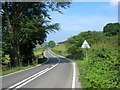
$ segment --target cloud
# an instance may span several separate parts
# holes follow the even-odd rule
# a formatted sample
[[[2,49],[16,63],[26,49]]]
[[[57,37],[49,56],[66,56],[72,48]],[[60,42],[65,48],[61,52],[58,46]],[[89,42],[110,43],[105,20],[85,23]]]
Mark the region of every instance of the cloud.
[[[120,0],[111,0],[110,3],[113,7],[114,6],[118,5],[118,3]]]

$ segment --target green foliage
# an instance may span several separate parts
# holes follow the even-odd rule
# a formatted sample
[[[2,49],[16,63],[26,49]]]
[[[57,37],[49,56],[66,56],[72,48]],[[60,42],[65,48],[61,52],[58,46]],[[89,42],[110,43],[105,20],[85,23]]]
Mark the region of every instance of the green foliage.
[[[18,66],[26,65],[28,62],[31,63],[32,63],[32,59],[34,58],[33,50],[36,46],[38,43],[39,45],[43,44],[46,39],[48,33],[49,34],[50,32],[54,32],[60,28],[58,23],[51,24],[51,17],[49,11],[56,11],[60,13],[61,13],[61,8],[65,8],[69,7],[70,3],[71,2],[18,2],[2,2],[2,10],[0,10],[0,12],[2,15],[2,27],[3,33],[2,31],[3,43],[3,56],[7,54],[10,55],[11,61],[12,59],[11,65],[15,67]]]
[[[89,55],[88,58],[87,58],[83,61],[79,61],[78,64],[79,69],[80,73],[80,80],[82,84],[82,87],[85,88],[120,88],[119,86],[120,86],[119,80],[120,80],[119,76],[118,72],[119,74],[120,67],[116,66],[119,64],[117,57],[118,53],[116,50],[117,49],[111,49],[103,48],[101,49],[91,49],[88,54]]]
[[[36,56],[36,58],[32,60],[32,63],[34,66],[38,64],[38,60],[39,56]]]
[[[52,51],[59,55],[65,56],[66,57],[68,55],[66,50],[67,50],[65,45],[63,44],[57,46],[53,48],[52,47]]]
[[[49,41],[48,46],[48,47],[53,48],[55,46],[55,42],[53,41]]]
[[[7,70],[0,72],[0,76],[9,74],[15,72],[26,69],[33,67],[35,65],[28,65],[30,66],[21,67],[17,67]]]
[[[119,40],[118,39],[117,31],[114,32],[114,29],[113,32],[111,31],[108,33],[112,33],[106,36],[106,34],[107,32],[99,32],[91,31],[83,32],[78,35],[72,37],[67,40],[65,44],[67,46],[67,50],[69,54],[70,54],[72,58],[78,59],[81,60],[77,63],[78,67],[80,73],[79,78],[82,85],[82,88],[120,88],[120,85],[119,80],[120,82],[119,73],[120,69],[119,64],[119,60],[120,60],[118,52],[119,48],[118,43]],[[84,40],[87,40],[91,48],[89,49],[88,50],[88,56],[89,57],[85,58],[83,49],[81,49],[82,44]],[[116,25],[111,26],[111,24],[110,23],[110,28],[115,28]],[[109,24],[108,25],[109,27]]]
[[[42,48],[36,51],[34,51],[34,55],[37,56],[41,55],[45,49],[46,48]]]
[[[2,57],[2,63],[8,65],[10,61],[10,59],[9,55],[4,55],[6,56]]]
[[[90,46],[94,44],[92,43],[96,43],[101,39],[99,38],[104,38],[104,34],[103,36],[102,32],[90,31],[86,31],[88,32],[82,32],[78,35],[72,37],[67,40],[65,44],[67,48],[67,50],[69,54],[69,56],[73,58],[74,59],[83,59],[84,55],[82,54],[84,53],[82,48],[81,50],[82,42],[83,44],[84,40],[88,40],[86,41],[88,42]]]
[[[106,36],[113,36],[118,34],[119,31],[120,33],[120,24],[118,23],[109,23],[103,28],[103,32],[104,32]]]

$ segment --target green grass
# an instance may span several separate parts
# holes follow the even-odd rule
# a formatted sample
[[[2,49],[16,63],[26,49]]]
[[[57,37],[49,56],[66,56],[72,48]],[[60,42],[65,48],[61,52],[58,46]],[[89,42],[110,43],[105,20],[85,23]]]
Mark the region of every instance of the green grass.
[[[37,56],[41,54],[42,54],[42,52],[46,49],[42,48],[36,51],[34,51],[34,55]]]
[[[66,57],[67,55],[66,49],[67,50],[65,45],[63,44],[58,46],[57,46],[53,48],[52,49],[53,52],[59,55]]]
[[[20,67],[16,67],[11,69],[0,72],[0,76],[9,74],[15,72],[26,69],[33,67],[36,65],[39,65],[37,64],[33,64],[35,65],[30,65],[25,67],[25,66]],[[46,49],[42,48],[36,51],[34,51],[34,56],[35,54],[36,59],[38,59],[39,55],[43,54],[41,53]],[[47,59],[43,59],[42,62],[45,62],[46,60]]]
[[[64,44],[62,44],[60,45],[53,48],[53,49],[57,50],[61,50],[63,52],[67,51],[66,50],[66,48]]]
[[[112,48],[116,47],[114,48],[118,47],[118,42],[117,44],[118,40],[118,36],[113,36],[111,37],[106,37],[102,38],[98,41],[96,41],[98,42],[93,44],[92,43],[91,48],[98,49],[103,48],[101,47],[108,48]]]
[[[28,65],[30,66],[22,67],[17,67],[7,70],[0,72],[0,76],[9,74],[15,72],[26,69],[33,67],[35,66],[33,65]]]

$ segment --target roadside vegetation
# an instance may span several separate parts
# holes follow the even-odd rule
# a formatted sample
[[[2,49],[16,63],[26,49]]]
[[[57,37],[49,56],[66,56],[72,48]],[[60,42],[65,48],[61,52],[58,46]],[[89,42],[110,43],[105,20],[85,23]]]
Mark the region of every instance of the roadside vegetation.
[[[70,2],[62,2],[64,3],[58,2],[21,2],[17,3],[11,2],[2,2],[2,9],[0,10],[0,14],[2,17],[2,34],[1,32],[2,40],[2,52],[0,52],[1,53],[2,53],[2,62],[1,61],[2,65],[1,67],[4,73],[5,70],[13,69],[13,68],[17,70],[16,68],[22,67],[26,67],[30,65],[35,65],[44,61],[44,57],[42,56],[38,55],[44,50],[36,51],[34,52],[36,46],[38,45],[42,45],[45,41],[49,33],[57,31],[61,28],[60,27],[59,23],[51,23],[52,19],[51,21],[52,18],[50,14],[51,10],[52,12],[54,11],[58,12],[62,14],[62,13],[61,9],[65,9],[69,8],[70,4]],[[41,58],[43,57],[43,59]]]
[[[39,49],[36,51],[34,51],[35,60],[34,60],[32,64],[35,65],[43,63],[46,61],[47,61],[47,59],[44,55],[44,52],[47,48],[47,46],[43,46],[45,47]]]
[[[91,31],[82,32],[79,34],[70,38],[63,44],[52,49],[55,53],[57,53],[61,55],[65,55],[62,53],[67,52],[68,55],[66,57],[70,58],[75,60],[78,59],[77,65],[79,70],[79,79],[82,85],[82,88],[120,88],[120,80],[119,76],[120,68],[120,64],[119,62],[120,60],[118,51],[120,50],[119,47],[120,43],[119,42],[120,28],[120,24],[118,23],[109,23],[103,28],[103,32]],[[84,40],[87,40],[91,48],[89,49],[85,49],[81,48],[82,44]],[[88,57],[85,56],[85,51],[87,50]],[[61,49],[58,48],[63,48],[61,47],[64,46],[67,48],[59,50]],[[59,51],[60,53],[57,52]]]
[[[34,50],[35,59],[32,63],[31,65],[29,62],[27,66],[22,66],[10,68],[6,68],[6,66],[2,66],[2,72],[0,72],[0,76],[3,75],[9,74],[15,72],[26,69],[33,67],[37,65],[41,65],[40,64],[45,62],[46,60],[47,62],[47,58],[43,55],[43,53],[46,48],[41,48],[37,49],[35,52]],[[5,58],[5,62],[2,63],[9,63],[9,59],[10,59],[8,55],[7,54],[6,59],[4,56],[3,61]],[[37,46],[37,48],[38,48],[38,47]]]
[[[53,41],[49,41],[48,43],[48,47],[53,48],[55,46],[55,42]]]
[[[63,44],[57,46],[53,48],[52,47],[52,51],[59,55],[61,55],[65,57],[67,56],[67,50],[65,45]]]
[[[43,53],[43,51],[46,49],[42,48],[36,51],[34,51],[34,55],[37,56],[38,56]]]
[[[9,74],[15,72],[22,70],[23,70],[36,66],[34,65],[31,65],[27,66],[17,67],[10,69],[0,72],[0,76]],[[3,66],[3,68],[4,68],[4,67]]]

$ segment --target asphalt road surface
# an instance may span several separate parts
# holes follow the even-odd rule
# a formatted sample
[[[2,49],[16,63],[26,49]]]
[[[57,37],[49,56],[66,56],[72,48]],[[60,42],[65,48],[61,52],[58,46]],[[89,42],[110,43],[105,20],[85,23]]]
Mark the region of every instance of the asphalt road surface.
[[[72,88],[74,87],[75,89],[74,84],[75,83],[74,76],[74,67],[73,62],[70,61],[53,53],[52,51],[48,49],[44,53],[48,59],[49,60],[45,63],[41,65],[34,68],[23,71],[13,74],[12,74],[2,77],[2,88],[13,88],[11,89],[18,88]]]

